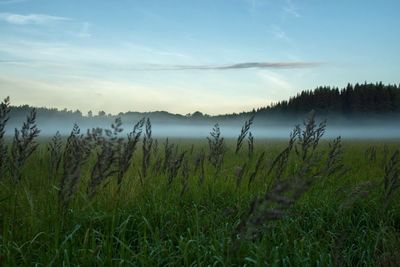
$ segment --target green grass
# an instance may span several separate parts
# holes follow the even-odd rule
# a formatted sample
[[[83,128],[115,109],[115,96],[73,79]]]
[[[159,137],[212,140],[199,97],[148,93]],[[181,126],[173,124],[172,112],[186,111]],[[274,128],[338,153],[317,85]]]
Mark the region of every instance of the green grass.
[[[0,266],[108,266],[113,265],[130,266],[300,266],[400,266],[400,202],[399,191],[386,210],[382,205],[383,177],[383,145],[387,144],[392,152],[399,147],[399,141],[344,141],[344,164],[351,169],[344,176],[335,176],[317,182],[299,199],[285,217],[279,220],[264,223],[261,236],[256,240],[236,240],[235,230],[240,221],[245,219],[253,199],[262,195],[270,189],[272,176],[267,174],[267,167],[262,169],[252,184],[248,187],[248,172],[238,188],[234,169],[248,159],[246,147],[236,156],[234,140],[228,141],[226,153],[221,171],[216,176],[212,165],[206,164],[206,179],[204,184],[199,184],[199,172],[193,172],[194,158],[201,149],[208,150],[206,140],[173,140],[181,150],[189,150],[194,143],[194,152],[189,157],[191,167],[188,191],[181,195],[181,174],[174,180],[171,187],[167,186],[167,177],[163,174],[149,176],[140,184],[138,172],[141,162],[140,145],[134,155],[133,163],[124,179],[121,191],[117,193],[116,182],[114,178],[99,190],[94,199],[88,200],[86,193],[86,186],[95,158],[94,154],[85,165],[79,190],[66,213],[62,214],[58,206],[59,177],[48,178],[49,156],[43,143],[31,157],[24,168],[21,182],[15,185],[6,177],[0,180]],[[256,140],[255,155],[249,162],[251,171],[259,154],[266,151],[266,167],[286,145],[287,141]],[[366,181],[371,181],[373,185],[369,192],[349,202],[350,195],[355,186]],[[376,161],[365,160],[364,152],[371,144],[378,148]],[[288,175],[298,169],[298,162],[292,157],[284,175]],[[327,151],[327,142],[322,142],[317,151]],[[160,141],[158,154],[162,152],[162,141]],[[152,164],[156,158],[152,155]]]

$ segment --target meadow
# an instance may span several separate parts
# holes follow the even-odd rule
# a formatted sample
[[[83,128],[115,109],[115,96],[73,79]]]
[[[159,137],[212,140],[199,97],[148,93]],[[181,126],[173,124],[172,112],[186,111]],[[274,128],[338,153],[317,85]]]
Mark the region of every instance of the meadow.
[[[40,133],[35,123],[35,110],[31,112],[22,128],[16,131],[14,137],[5,137],[9,104],[6,99],[0,107],[0,266],[305,266],[400,266],[400,180],[399,140],[361,140],[323,139],[326,122],[316,122],[313,113],[282,140],[258,139],[251,134],[252,118],[245,122],[236,139],[225,140],[220,134],[219,126],[215,125],[207,139],[153,139],[150,120],[143,119],[134,125],[123,125],[118,118],[109,129],[93,129],[82,134],[77,124],[68,136],[55,135],[52,139],[40,138]],[[128,135],[121,135],[123,127],[130,130]]]

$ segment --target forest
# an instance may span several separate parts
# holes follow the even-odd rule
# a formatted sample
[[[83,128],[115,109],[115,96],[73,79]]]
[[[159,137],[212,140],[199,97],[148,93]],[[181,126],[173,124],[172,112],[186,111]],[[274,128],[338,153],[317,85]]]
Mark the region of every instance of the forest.
[[[297,95],[291,98],[257,110],[258,113],[267,114],[273,112],[288,112],[290,113],[307,112],[313,109],[323,114],[332,113],[344,115],[356,114],[387,113],[398,113],[400,110],[400,87],[397,85],[386,84],[380,83],[349,84],[344,88],[340,89],[336,87],[325,86],[321,86],[313,90],[303,91]]]
[[[145,112],[130,111],[117,114],[111,114],[104,111],[99,111],[96,115],[91,111],[84,115],[80,110],[72,110],[40,107],[36,109],[40,117],[49,119],[78,120],[95,120],[119,117],[137,120],[144,116],[151,118],[153,122],[169,120],[174,120],[178,122],[187,122],[210,121],[239,118],[254,113],[259,117],[263,117],[267,118],[273,115],[289,115],[297,114],[302,117],[311,110],[315,110],[320,115],[340,115],[344,116],[355,115],[360,116],[374,114],[389,114],[391,115],[400,113],[400,85],[379,83],[349,84],[343,88],[327,86],[320,86],[313,90],[304,90],[295,96],[289,98],[289,100],[283,100],[263,107],[255,108],[250,111],[245,111],[238,113],[225,114],[212,116],[198,111],[184,115],[170,113],[165,111]],[[13,118],[25,118],[25,114],[33,107],[26,105],[20,106],[13,106],[11,110],[11,114]]]

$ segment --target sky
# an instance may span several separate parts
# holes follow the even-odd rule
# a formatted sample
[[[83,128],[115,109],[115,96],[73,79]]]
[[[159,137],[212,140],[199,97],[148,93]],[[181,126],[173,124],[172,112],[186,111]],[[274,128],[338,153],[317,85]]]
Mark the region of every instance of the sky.
[[[302,90],[307,90],[326,85],[343,87],[348,83],[378,82],[400,83],[400,61],[400,1],[340,0],[331,1],[315,0],[129,0],[0,0],[0,97],[10,96],[13,105],[27,104],[73,110],[78,109],[85,113],[91,110],[95,113],[101,110],[113,114],[129,111],[154,111],[161,110],[182,114],[198,111],[209,114],[221,114],[246,111],[289,98]]]

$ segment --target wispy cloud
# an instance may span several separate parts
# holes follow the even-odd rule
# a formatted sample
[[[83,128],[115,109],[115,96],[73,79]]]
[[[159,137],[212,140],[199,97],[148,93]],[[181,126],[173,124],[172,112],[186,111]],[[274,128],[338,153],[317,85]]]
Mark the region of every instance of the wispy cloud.
[[[45,24],[58,21],[64,21],[71,20],[71,19],[64,17],[54,16],[42,14],[30,14],[26,15],[11,13],[0,13],[0,20],[4,21],[10,24],[18,25],[37,24]]]
[[[43,67],[47,66],[52,68],[56,65],[61,66],[72,66],[81,68],[110,70],[111,69],[119,71],[129,71],[147,68],[152,68],[171,67],[172,64],[153,66],[150,64],[163,64],[163,62],[173,62],[174,66],[180,64],[194,64],[199,61],[190,54],[183,53],[172,48],[155,47],[128,43],[123,43],[117,44],[111,48],[103,46],[81,45],[74,44],[67,42],[51,42],[24,40],[20,38],[8,38],[0,43],[0,60],[7,60],[4,63],[26,64]],[[69,35],[81,37],[89,37],[88,35],[84,36],[76,35],[76,32],[68,32]]]
[[[315,62],[298,61],[294,62],[249,62],[232,64],[224,65],[172,65],[150,64],[131,68],[134,70],[144,70],[148,71],[155,70],[217,70],[222,70],[245,69],[255,68],[258,69],[283,69],[308,68],[312,68],[317,67],[323,64],[322,62]]]
[[[149,64],[145,63],[139,64],[131,64],[127,62],[109,61],[100,61],[86,62],[86,64],[78,63],[82,68],[85,64],[88,67],[92,65],[99,69],[115,69],[121,71],[173,71],[196,70],[229,70],[252,69],[296,69],[315,68],[327,63],[319,62],[298,61],[276,62],[248,62],[232,64],[216,65],[179,65],[157,64]],[[52,66],[59,64],[62,66],[62,63],[58,61],[47,60],[31,59],[23,60],[25,59],[0,59],[0,63],[7,64],[38,64]]]
[[[27,64],[44,67],[47,66],[52,68],[56,65],[61,66],[65,65],[67,68],[76,67],[88,69],[105,70],[115,70],[119,72],[140,71],[173,71],[196,70],[220,70],[261,69],[294,69],[315,68],[327,63],[316,61],[306,61],[295,58],[291,60],[268,62],[263,61],[241,62],[229,64],[219,63],[205,64],[197,59],[173,50],[163,49],[157,49],[149,47],[133,46],[125,44],[113,50],[91,47],[70,45],[72,44],[23,41],[18,40],[0,43],[0,50],[4,55],[0,60],[1,64]],[[163,56],[157,60],[148,61],[148,57],[139,57],[145,53],[152,55],[158,55]]]

